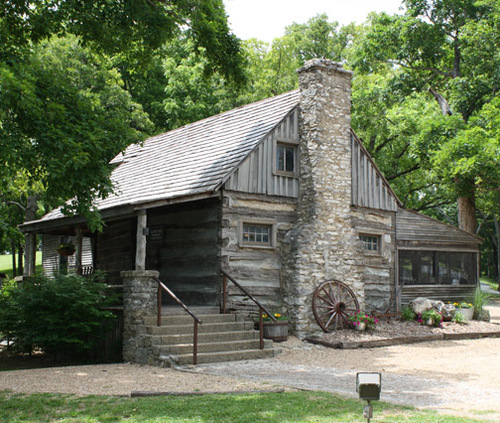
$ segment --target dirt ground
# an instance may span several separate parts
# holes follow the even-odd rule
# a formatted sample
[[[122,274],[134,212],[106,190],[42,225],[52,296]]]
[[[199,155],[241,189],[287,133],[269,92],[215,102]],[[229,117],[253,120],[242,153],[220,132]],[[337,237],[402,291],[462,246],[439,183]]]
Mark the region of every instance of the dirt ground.
[[[357,371],[376,371],[382,373],[382,400],[390,402],[473,416],[487,422],[500,422],[500,366],[498,362],[500,338],[488,338],[475,340],[441,341],[367,349],[341,350],[315,345],[290,337],[287,342],[279,344],[283,352],[272,359],[190,366],[178,370],[128,364],[99,365],[95,366],[74,366],[0,372],[0,389],[26,393],[39,392],[52,392],[82,395],[96,394],[115,395],[129,395],[135,391],[176,392],[215,392],[269,390],[282,388],[311,389],[323,390],[348,396],[355,397],[355,376]],[[492,315],[494,324],[500,324],[500,308],[495,308]]]

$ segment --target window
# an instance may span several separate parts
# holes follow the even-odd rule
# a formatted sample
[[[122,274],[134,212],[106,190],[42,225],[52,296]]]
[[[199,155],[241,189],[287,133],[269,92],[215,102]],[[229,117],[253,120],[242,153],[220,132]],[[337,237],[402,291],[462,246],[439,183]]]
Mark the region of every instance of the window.
[[[380,250],[380,236],[376,235],[360,235],[360,240],[363,242],[364,250],[372,252],[379,252]]]
[[[280,143],[278,142],[276,145],[276,171],[279,173],[291,175],[295,175],[297,169],[296,162],[297,151],[297,147],[293,145]]]
[[[239,243],[241,247],[273,248],[275,247],[276,241],[276,221],[272,219],[254,219],[256,220],[240,221],[239,226]]]
[[[405,250],[399,250],[399,273],[400,283],[407,285],[426,285],[430,284],[449,285],[460,285],[475,284],[477,281],[477,253],[457,252],[425,251]]]
[[[244,223],[243,226],[242,238],[243,244],[248,245],[262,245],[271,246],[271,232],[272,228],[271,225],[266,225],[252,224]]]

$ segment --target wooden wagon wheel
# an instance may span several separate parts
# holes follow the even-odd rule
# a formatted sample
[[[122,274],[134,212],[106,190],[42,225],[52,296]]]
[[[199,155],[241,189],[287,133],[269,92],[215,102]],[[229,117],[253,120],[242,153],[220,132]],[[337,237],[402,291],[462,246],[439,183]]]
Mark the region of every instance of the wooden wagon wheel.
[[[359,310],[359,303],[353,291],[348,286],[341,282],[336,280],[332,280],[321,283],[314,291],[312,303],[313,312],[317,322],[324,332],[329,332],[341,328],[347,327],[349,314]]]

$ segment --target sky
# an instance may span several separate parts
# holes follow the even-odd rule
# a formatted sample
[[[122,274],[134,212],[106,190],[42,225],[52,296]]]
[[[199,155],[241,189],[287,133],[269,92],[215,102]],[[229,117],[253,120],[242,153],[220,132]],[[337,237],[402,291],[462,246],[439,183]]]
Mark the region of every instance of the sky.
[[[373,11],[380,12],[384,11],[390,14],[400,13],[401,0],[264,0],[224,0],[226,11],[229,16],[229,21],[233,34],[242,39],[256,38],[269,43],[275,38],[283,36],[285,27],[295,22],[300,24],[305,23],[311,18],[322,13],[326,13],[331,21],[337,21],[341,25],[346,25],[352,22],[361,23],[365,21],[369,12]]]

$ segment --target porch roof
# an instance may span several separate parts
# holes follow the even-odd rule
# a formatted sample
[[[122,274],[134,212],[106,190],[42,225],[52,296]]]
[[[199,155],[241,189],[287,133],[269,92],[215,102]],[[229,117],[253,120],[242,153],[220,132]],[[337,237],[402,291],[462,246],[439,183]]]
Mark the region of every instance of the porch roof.
[[[272,129],[277,126],[298,103],[300,91],[296,90],[237,108],[147,139],[142,145],[134,144],[129,146],[124,153],[115,157],[110,163],[117,166],[113,171],[111,178],[117,191],[106,199],[97,201],[97,206],[100,211],[127,206],[137,207],[165,200],[184,199],[217,191],[230,173],[234,170]],[[65,218],[59,208],[36,221],[25,223],[21,228],[27,231],[44,226],[42,222]]]

